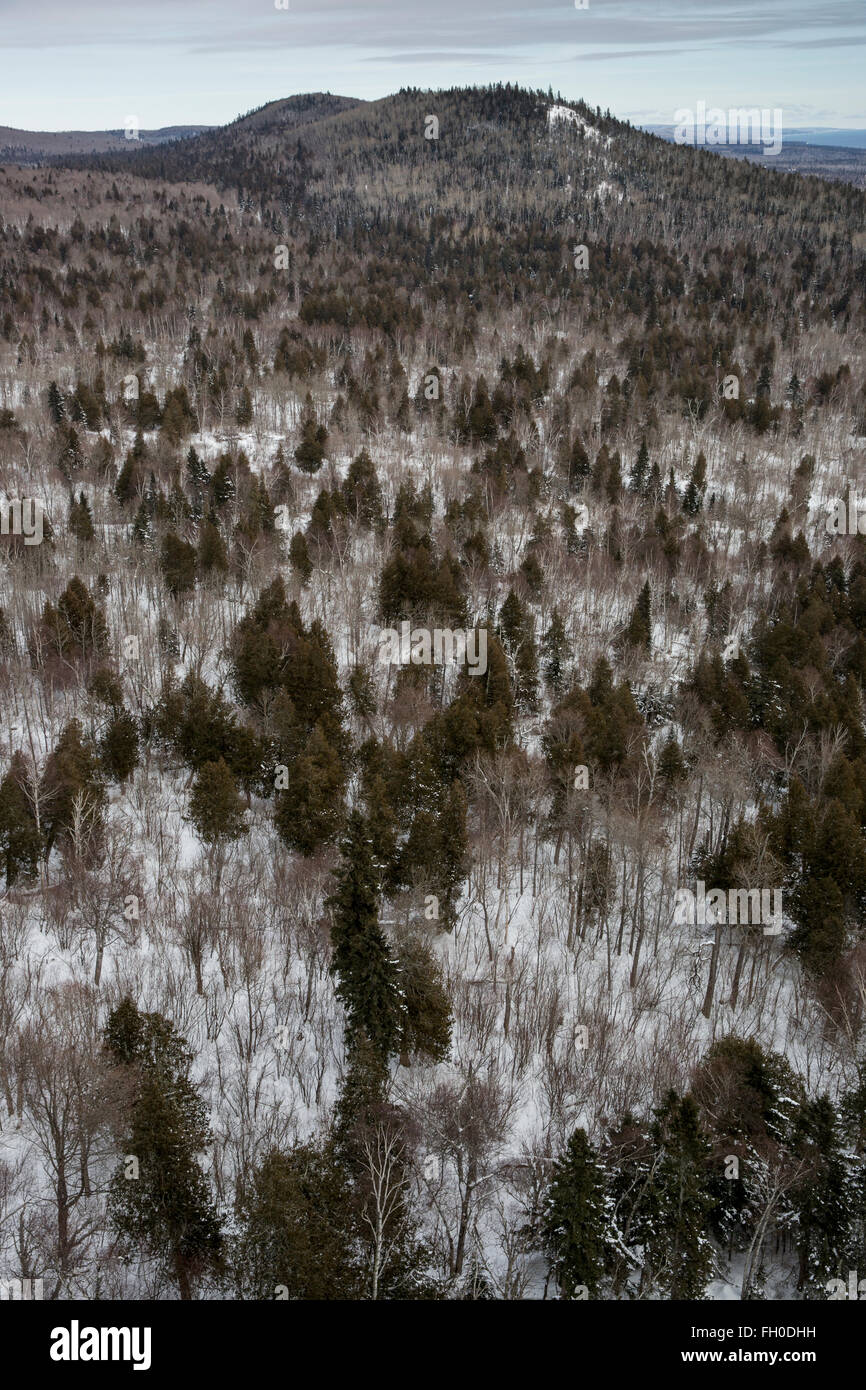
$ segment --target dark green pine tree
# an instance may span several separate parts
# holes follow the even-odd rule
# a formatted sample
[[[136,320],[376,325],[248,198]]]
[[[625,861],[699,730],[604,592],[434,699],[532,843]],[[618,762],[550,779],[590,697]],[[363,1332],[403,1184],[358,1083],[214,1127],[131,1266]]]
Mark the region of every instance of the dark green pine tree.
[[[199,767],[190,796],[190,818],[200,839],[207,848],[211,864],[215,872],[216,888],[219,892],[226,847],[246,832],[247,828],[242,801],[238,793],[235,778],[224,759],[205,762]]]
[[[543,674],[546,685],[553,696],[558,698],[562,694],[565,684],[565,669],[568,650],[568,644],[565,626],[559,612],[558,608],[554,606],[548,628],[542,639]]]
[[[322,730],[321,724],[316,724],[301,755],[292,761],[289,773],[288,786],[279,792],[274,813],[275,826],[282,840],[291,848],[308,857],[335,839],[342,821],[346,773],[339,755]]]
[[[307,1142],[287,1151],[273,1150],[266,1154],[243,1189],[238,1205],[239,1231],[232,1248],[232,1268],[238,1293],[244,1299],[344,1300],[362,1297],[362,1274],[357,1248],[357,1218],[351,1185],[331,1146]]]
[[[110,1222],[122,1250],[154,1260],[159,1268],[175,1280],[182,1300],[192,1299],[196,1281],[221,1267],[222,1241],[217,1209],[197,1157],[212,1141],[205,1104],[189,1078],[193,1054],[183,1037],[159,1013],[141,1013],[128,997],[110,1014],[105,1033],[106,1050],[121,1074],[121,1093],[127,1096],[122,1148],[124,1159],[110,1181],[108,1210]]]
[[[333,951],[331,969],[337,980],[336,992],[346,1011],[345,1040],[350,1054],[364,1038],[385,1061],[396,1051],[400,1034],[402,1007],[399,989],[397,967],[388,942],[378,920],[377,880],[367,822],[358,810],[350,812],[342,846],[342,861],[335,874],[336,887],[328,902],[332,917],[331,939]]]
[[[657,461],[652,462],[644,491],[644,494],[654,502],[658,502],[662,494],[662,485],[660,468]]]
[[[591,465],[588,455],[579,434],[575,439],[570,452],[568,471],[568,484],[570,490],[582,490],[591,473]]]
[[[850,1262],[862,1258],[862,1249],[856,1250],[855,1232],[857,1201],[851,1166],[845,1151],[841,1122],[832,1103],[826,1095],[803,1103],[795,1120],[793,1148],[806,1167],[803,1179],[797,1185],[794,1201],[797,1216],[798,1288],[820,1298],[825,1297],[827,1280],[846,1276]]]
[[[352,462],[341,488],[349,515],[366,528],[380,529],[384,523],[384,513],[381,489],[375,466],[367,450],[363,449]]]
[[[682,509],[686,515],[694,516],[701,510],[706,484],[706,474],[707,468],[705,456],[702,452],[698,454],[683,496]]]
[[[79,798],[98,819],[104,805],[105,795],[98,758],[90,740],[84,738],[81,726],[76,719],[64,725],[55,748],[46,762],[39,793],[40,801],[45,808],[43,823],[46,856],[50,854],[58,838],[62,838],[71,827]]]
[[[643,496],[647,487],[649,475],[649,453],[645,437],[641,441],[638,454],[630,475],[630,488],[634,492]]]
[[[203,521],[199,529],[199,539],[196,560],[199,573],[204,577],[213,575],[222,576],[228,573],[229,565],[225,544],[213,517],[211,516]]]
[[[468,805],[465,789],[459,779],[455,779],[443,797],[437,813],[435,843],[435,873],[433,881],[441,896],[440,909],[440,923],[444,930],[452,930],[456,917],[456,904],[460,888],[466,876],[467,852],[468,841],[466,824]]]
[[[293,570],[298,577],[302,585],[307,584],[313,572],[313,566],[305,536],[302,531],[296,531],[292,537],[289,549],[289,557]]]
[[[135,496],[138,473],[138,464],[133,451],[129,451],[126,455],[117,477],[114,488],[114,494],[118,501],[122,505],[130,501]]]
[[[253,407],[251,394],[248,387],[244,386],[241,390],[235,416],[238,427],[245,428],[252,424],[253,418]]]
[[[675,1300],[697,1299],[702,1297],[712,1272],[713,1256],[707,1228],[712,1199],[709,1181],[709,1158],[711,1146],[702,1128],[697,1104],[691,1096],[679,1097],[672,1089],[656,1112],[651,1134],[655,1153],[654,1173],[644,1225],[644,1281],[657,1288],[665,1298]]]
[[[542,1236],[551,1274],[565,1299],[572,1299],[584,1289],[589,1297],[597,1297],[605,1271],[606,1259],[606,1233],[609,1222],[609,1203],[604,1172],[584,1130],[578,1127],[573,1133],[562,1156],[554,1165],[542,1215]]]
[[[382,746],[372,740],[364,746],[364,755],[370,754],[371,762],[363,769],[363,806],[369,834],[378,890],[387,891],[393,884],[398,858],[398,821],[393,805],[386,776],[392,769],[377,764],[375,760]]]
[[[177,599],[194,588],[196,573],[196,551],[194,547],[180,538],[172,531],[168,531],[164,537],[160,557],[160,565],[166,587],[173,598]]]
[[[52,422],[55,426],[59,426],[65,417],[65,407],[63,395],[55,381],[50,381],[48,389],[48,406],[49,412]]]
[[[95,538],[95,534],[90,506],[83,491],[81,491],[77,502],[73,499],[70,504],[69,519],[69,532],[81,543],[91,543]]]
[[[402,1006],[398,1047],[402,1064],[408,1066],[412,1055],[421,1055],[439,1063],[447,1058],[451,1040],[451,1009],[436,961],[427,942],[420,936],[403,941],[398,947],[397,959]]]
[[[670,732],[659,754],[658,763],[658,773],[663,782],[669,787],[673,787],[685,780],[687,776],[687,768],[681,747],[674,733]]]
[[[293,454],[300,469],[313,475],[320,469],[324,460],[328,433],[325,426],[318,424],[312,400],[308,393],[306,400],[304,413],[301,424],[301,439]]]
[[[201,840],[209,846],[239,838],[247,829],[242,801],[239,797],[234,777],[223,758],[216,761],[203,763],[198,769],[190,797],[190,817]]]
[[[500,609],[499,624],[499,636],[513,664],[518,704],[527,712],[537,709],[538,699],[537,683],[538,673],[538,661],[532,616],[512,588]]]
[[[219,459],[210,480],[210,491],[214,507],[219,511],[236,496],[236,484],[231,456],[227,454],[222,454]]]
[[[116,709],[113,714],[100,740],[100,756],[103,768],[108,779],[122,784],[127,780],[139,763],[139,732],[137,723],[133,715],[125,709]]]
[[[361,1034],[348,1054],[346,1068],[333,1114],[330,1138],[339,1161],[348,1172],[357,1171],[359,1159],[358,1140],[364,1133],[369,1133],[382,1119],[393,1119],[394,1111],[387,1098],[389,1075],[388,1062],[379,1049],[371,1043],[365,1034]]]
[[[203,494],[208,488],[211,480],[207,467],[194,448],[190,447],[187,456],[187,471],[192,488]]]
[[[498,638],[488,625],[484,623],[479,629],[486,632],[487,652],[487,672],[482,678],[461,673],[462,693],[468,697],[467,702],[477,710],[483,738],[487,746],[506,746],[513,734],[514,697],[509,670],[508,658]]]
[[[42,621],[42,632],[49,645],[67,661],[89,661],[105,652],[108,642],[108,631],[104,612],[76,574],[70,581],[55,606],[48,601],[44,607]]]
[[[150,509],[146,501],[142,499],[137,510],[132,526],[131,537],[134,544],[146,550],[152,550],[154,546],[154,540]]]
[[[651,621],[651,595],[649,581],[646,580],[633,611],[625,633],[625,643],[630,646],[640,648],[646,651],[650,651],[652,630]]]
[[[8,772],[0,783],[0,852],[3,856],[7,889],[20,875],[29,878],[35,877],[42,848],[42,840],[27,791],[28,779],[24,756],[19,750],[13,754]]]
[[[468,435],[473,442],[482,442],[494,439],[496,435],[496,422],[485,377],[481,375],[477,380],[468,415]]]

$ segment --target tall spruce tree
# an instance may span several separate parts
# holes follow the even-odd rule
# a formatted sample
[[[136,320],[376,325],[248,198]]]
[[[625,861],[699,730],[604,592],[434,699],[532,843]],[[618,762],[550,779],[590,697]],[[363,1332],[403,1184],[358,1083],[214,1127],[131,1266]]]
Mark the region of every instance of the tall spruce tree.
[[[644,1282],[654,1286],[668,1299],[696,1299],[702,1297],[712,1270],[712,1248],[707,1232],[708,1217],[712,1204],[708,1178],[709,1141],[702,1128],[697,1104],[691,1096],[680,1097],[671,1089],[656,1113],[651,1135],[655,1151],[654,1174],[644,1216]]]
[[[189,1078],[193,1055],[186,1041],[160,1013],[141,1013],[128,996],[110,1015],[105,1032],[105,1047],[121,1073],[128,1097],[121,1143],[124,1159],[110,1181],[109,1216],[119,1244],[130,1253],[147,1256],[176,1281],[181,1300],[191,1300],[197,1280],[221,1266],[222,1240],[216,1206],[197,1157],[212,1141],[205,1104]]]
[[[232,1266],[235,1285],[242,1299],[339,1300],[358,1298],[362,1290],[362,1274],[357,1246],[357,1222],[351,1186],[330,1145],[307,1142],[287,1151],[271,1150],[255,1168],[238,1201],[239,1234],[232,1243]]]
[[[100,816],[104,805],[105,795],[98,756],[90,740],[85,738],[78,720],[71,720],[62,730],[55,748],[47,760],[39,790],[40,801],[46,809],[43,822],[46,856],[50,854],[57,840],[65,836],[73,825],[76,810],[86,806],[95,818]]]
[[[707,463],[703,452],[698,454],[683,496],[682,508],[686,515],[694,516],[701,510],[706,484]]]
[[[173,598],[177,599],[194,588],[196,575],[196,551],[194,546],[183,540],[172,531],[168,531],[164,536],[160,557],[160,566],[166,587]]]
[[[651,620],[651,596],[649,580],[646,580],[637,601],[625,633],[625,641],[627,645],[649,651],[651,646],[652,627]]]
[[[301,439],[294,452],[295,461],[303,471],[312,474],[320,469],[324,460],[328,434],[326,427],[318,423],[312,399],[308,393],[306,399],[304,413],[301,424]]]
[[[499,636],[513,664],[517,699],[525,711],[535,711],[538,701],[538,660],[532,615],[512,588],[502,606],[499,619]]]
[[[69,518],[68,523],[70,532],[78,541],[86,544],[92,542],[95,538],[95,533],[90,506],[83,491],[80,491],[77,503],[73,497],[70,502]]]
[[[606,1259],[606,1234],[611,1203],[607,1194],[604,1172],[584,1130],[578,1127],[573,1133],[562,1156],[554,1165],[542,1215],[542,1236],[550,1271],[560,1289],[563,1298],[572,1299],[584,1289],[590,1298],[598,1295],[605,1271]]]
[[[413,937],[400,942],[397,952],[398,980],[402,1004],[400,1017],[398,1047],[402,1063],[408,1065],[412,1054],[419,1054],[437,1062],[446,1060],[451,1040],[451,1009],[436,961],[428,944],[422,937]]]
[[[633,492],[642,495],[646,492],[649,476],[649,454],[646,439],[642,438],[638,454],[631,471],[630,480],[630,487]]]
[[[4,868],[7,888],[12,886],[18,877],[32,878],[36,875],[42,847],[42,840],[27,790],[28,778],[24,756],[19,750],[12,757],[8,772],[0,783],[0,852],[3,856]]]
[[[140,748],[138,724],[133,715],[124,708],[114,709],[108,723],[101,736],[99,748],[102,767],[108,779],[122,784],[126,781],[138,765]]]
[[[378,920],[377,878],[368,826],[362,814],[355,810],[350,813],[341,848],[341,862],[335,874],[336,888],[327,901],[332,914],[332,972],[337,978],[336,992],[346,1011],[345,1042],[350,1053],[364,1037],[384,1060],[395,1052],[399,1039],[402,1009],[398,983],[398,970],[391,949]]]
[[[857,1200],[852,1166],[846,1154],[841,1120],[827,1095],[802,1103],[794,1125],[794,1150],[807,1163],[802,1181],[798,1183],[794,1201],[797,1219],[798,1289],[820,1297],[825,1296],[826,1281],[831,1278],[845,1277],[850,1263],[862,1260],[863,1249],[857,1250],[855,1237]]]
[[[579,434],[574,440],[568,462],[568,485],[571,490],[581,490],[585,485],[591,473],[591,463]]]
[[[240,838],[247,830],[243,806],[233,773],[221,757],[216,761],[203,763],[198,769],[190,797],[190,818],[200,838],[207,849],[216,874],[216,888],[219,889],[224,863],[224,851],[231,842]]]
[[[568,653],[568,642],[564,623],[557,607],[553,607],[549,625],[542,640],[543,672],[545,682],[552,695],[557,698],[562,694],[565,684],[565,666]]]
[[[302,754],[291,762],[287,787],[278,793],[274,815],[275,826],[282,840],[291,848],[306,856],[312,855],[335,838],[339,831],[343,816],[343,797],[347,775],[338,754],[317,723]]]

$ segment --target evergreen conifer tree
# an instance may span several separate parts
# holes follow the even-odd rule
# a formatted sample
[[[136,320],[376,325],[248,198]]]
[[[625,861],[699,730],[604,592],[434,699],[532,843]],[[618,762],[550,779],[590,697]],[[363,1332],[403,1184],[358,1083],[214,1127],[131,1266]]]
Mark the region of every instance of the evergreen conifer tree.
[[[630,480],[630,486],[632,491],[640,495],[644,494],[647,488],[649,472],[649,453],[645,437],[641,441],[638,454],[631,471]]]
[[[17,750],[13,755],[8,771],[0,784],[0,853],[3,857],[6,886],[11,887],[19,876],[35,878],[42,849],[42,840],[27,790],[27,770],[23,754]]]
[[[502,606],[499,619],[499,635],[505,649],[513,662],[516,680],[516,694],[518,702],[526,711],[537,709],[538,695],[537,689],[538,659],[532,617],[512,588]]]
[[[625,641],[627,645],[649,651],[651,646],[652,629],[651,618],[651,596],[649,580],[646,580],[633,610],[625,635]]]
[[[90,507],[84,492],[80,492],[77,503],[74,498],[70,505],[69,520],[69,529],[72,535],[79,541],[83,543],[91,543],[95,538],[95,534]]]
[[[205,1104],[189,1078],[193,1052],[167,1019],[157,1013],[140,1013],[128,996],[110,1015],[104,1036],[108,1054],[123,1075],[129,1096],[121,1142],[125,1158],[110,1181],[109,1216],[118,1241],[130,1254],[149,1256],[176,1281],[181,1299],[191,1300],[197,1279],[209,1272],[219,1271],[223,1242],[216,1207],[197,1157],[212,1141]],[[128,1158],[136,1160],[135,1174],[129,1172]]]
[[[279,791],[275,812],[275,823],[278,833],[287,845],[305,855],[310,855],[334,839],[339,830],[343,812],[343,797],[346,775],[339,755],[318,723],[313,730],[301,755],[290,764],[288,787]]]
[[[337,979],[337,994],[346,1011],[346,1043],[350,1053],[363,1037],[385,1062],[398,1046],[401,1026],[401,1005],[398,973],[392,951],[378,920],[378,893],[368,828],[363,814],[356,810],[350,813],[341,848],[341,862],[335,874],[336,886],[328,902],[332,915],[332,971]]]
[[[171,530],[164,535],[160,558],[160,565],[166,587],[173,598],[179,598],[194,588],[196,572],[196,552],[194,547],[180,538]]]
[[[232,773],[223,758],[216,761],[203,763],[198,769],[190,797],[190,817],[203,843],[212,846],[239,838],[246,830],[243,808]]]
[[[609,1200],[607,1196],[604,1172],[584,1130],[578,1127],[573,1133],[562,1156],[554,1165],[542,1215],[542,1236],[550,1268],[564,1298],[573,1299],[577,1290],[585,1289],[588,1297],[597,1297],[605,1271]]]
[[[713,1254],[707,1231],[708,1216],[712,1203],[708,1180],[709,1142],[702,1128],[697,1105],[691,1096],[680,1097],[672,1089],[657,1110],[651,1132],[655,1151],[654,1175],[644,1214],[644,1279],[657,1287],[665,1298],[681,1300],[702,1298],[712,1270]]]
[[[551,615],[550,623],[542,641],[543,673],[545,682],[552,695],[557,698],[562,694],[565,683],[565,666],[568,650],[568,643],[564,624],[558,609],[555,605]]]

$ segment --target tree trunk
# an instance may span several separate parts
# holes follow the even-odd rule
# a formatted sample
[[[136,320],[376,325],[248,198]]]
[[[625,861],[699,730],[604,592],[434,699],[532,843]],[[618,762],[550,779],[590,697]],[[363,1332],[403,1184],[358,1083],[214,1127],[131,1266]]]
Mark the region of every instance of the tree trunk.
[[[709,1018],[711,1014],[717,975],[721,941],[722,924],[716,923],[706,991],[701,1012],[704,1017]]]
[[[175,1276],[179,1287],[180,1297],[182,1301],[192,1301],[192,1292],[188,1269],[185,1261],[179,1250],[174,1253],[174,1262]]]
[[[462,1195],[459,1225],[454,1264],[454,1273],[457,1277],[462,1273],[465,1254],[465,1247],[468,1228],[472,1192],[477,1178],[477,1164],[474,1158],[469,1160],[467,1172],[467,1179]]]

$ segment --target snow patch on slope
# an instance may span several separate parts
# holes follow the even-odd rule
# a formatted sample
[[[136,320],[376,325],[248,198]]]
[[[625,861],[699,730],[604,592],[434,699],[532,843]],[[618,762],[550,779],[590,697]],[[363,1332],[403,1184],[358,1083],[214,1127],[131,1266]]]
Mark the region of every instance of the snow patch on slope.
[[[567,122],[575,125],[582,129],[585,134],[596,140],[600,138],[600,132],[594,127],[589,124],[574,110],[568,106],[554,104],[548,110],[548,123],[551,127],[562,122]]]
[[[599,197],[603,200],[609,196],[614,196],[618,202],[622,201],[623,195],[622,191],[618,189],[610,182],[604,180],[598,184],[596,191]]]

